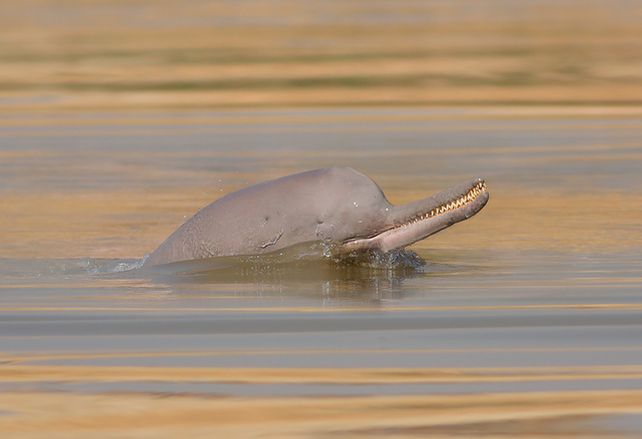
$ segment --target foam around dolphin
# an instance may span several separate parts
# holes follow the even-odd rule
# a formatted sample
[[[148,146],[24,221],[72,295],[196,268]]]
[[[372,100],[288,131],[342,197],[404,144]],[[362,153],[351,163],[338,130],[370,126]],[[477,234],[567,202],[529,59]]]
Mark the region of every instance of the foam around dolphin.
[[[424,199],[400,206],[391,205],[377,184],[368,177],[350,168],[324,168],[291,175],[252,186],[227,195],[204,207],[169,236],[145,261],[145,266],[149,266],[221,256],[261,255],[302,243],[323,241],[329,243],[335,254],[359,252],[374,249],[384,252],[410,245],[458,222],[469,218],[481,210],[488,201],[489,195],[484,180],[476,178]]]

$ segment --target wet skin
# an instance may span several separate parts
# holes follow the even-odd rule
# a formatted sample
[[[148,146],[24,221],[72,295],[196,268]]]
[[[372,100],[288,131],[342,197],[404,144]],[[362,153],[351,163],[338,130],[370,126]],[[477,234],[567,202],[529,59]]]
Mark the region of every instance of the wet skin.
[[[170,235],[146,260],[145,266],[159,265],[183,261],[221,256],[265,254],[301,243],[322,241],[328,243],[335,254],[341,254],[375,249],[385,252],[410,245],[452,225],[473,216],[485,206],[489,197],[484,180],[476,178],[421,200],[399,206],[392,206],[375,182],[368,177],[350,168],[324,168],[291,175],[252,186],[224,196],[202,209]]]

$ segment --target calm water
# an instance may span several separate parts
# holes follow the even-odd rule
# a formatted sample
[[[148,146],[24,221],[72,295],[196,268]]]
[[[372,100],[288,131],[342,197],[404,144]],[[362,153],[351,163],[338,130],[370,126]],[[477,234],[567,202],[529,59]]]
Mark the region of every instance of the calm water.
[[[641,435],[642,427],[633,414],[642,412],[642,114],[634,109],[434,109],[393,108],[208,112],[44,114],[34,117],[7,116],[0,123],[0,390],[0,428],[16,407],[39,407],[50,394],[82,406],[84,396],[134,399],[163,394],[198,399],[223,396],[282,404],[300,397],[305,404],[325,404],[320,398],[360,397],[336,403],[365,407],[385,396],[395,399],[400,415],[395,424],[385,424],[376,412],[350,426],[338,423],[332,431],[355,434],[446,435],[468,434],[472,425],[489,434],[520,433]],[[476,175],[486,178],[492,198],[481,214],[411,248],[425,263],[403,252],[395,260],[340,265],[323,259],[297,260],[297,253],[265,260],[221,259],[216,267],[193,266],[179,272],[133,270],[142,258],[197,209],[224,194],[262,180],[302,170],[333,165],[350,165],[377,180],[392,202],[408,202]],[[454,420],[470,427],[438,426],[433,422],[403,421],[403,401],[446,395],[466,397],[483,414],[500,397],[516,407],[529,397],[526,407],[493,422],[473,417]],[[329,431],[312,424],[307,432]]]

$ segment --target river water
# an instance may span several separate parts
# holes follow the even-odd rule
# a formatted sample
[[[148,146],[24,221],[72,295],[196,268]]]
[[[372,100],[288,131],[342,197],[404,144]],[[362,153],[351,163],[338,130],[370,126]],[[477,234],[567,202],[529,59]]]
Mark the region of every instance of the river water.
[[[642,168],[642,113],[634,108],[554,107],[392,108],[357,109],[106,112],[6,115],[0,123],[0,430],[32,437],[49,428],[54,438],[82,434],[106,435],[185,434],[194,438],[214,432],[231,435],[368,437],[375,435],[460,437],[472,434],[637,437],[642,434]],[[222,195],[260,181],[295,172],[334,165],[351,166],[376,180],[393,204],[417,199],[477,175],[486,179],[491,197],[485,209],[474,217],[387,259],[346,265],[321,258],[299,260],[296,253],[260,259],[221,259],[212,265],[179,271],[137,271],[141,259],[196,210]]]

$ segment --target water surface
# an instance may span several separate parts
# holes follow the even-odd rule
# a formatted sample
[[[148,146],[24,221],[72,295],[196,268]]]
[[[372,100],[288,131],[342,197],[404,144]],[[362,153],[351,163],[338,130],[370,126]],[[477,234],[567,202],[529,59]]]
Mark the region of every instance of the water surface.
[[[0,431],[33,435],[47,427],[62,437],[91,432],[108,424],[107,434],[188,432],[250,435],[259,430],[270,436],[340,434],[344,435],[461,436],[480,431],[488,435],[550,434],[636,437],[642,433],[637,417],[642,410],[642,184],[642,114],[634,108],[420,108],[229,111],[42,113],[33,119],[16,115],[0,120]],[[213,267],[176,272],[135,270],[142,258],[197,209],[225,194],[252,183],[298,171],[332,165],[352,166],[374,178],[394,204],[410,201],[478,175],[488,180],[491,201],[478,216],[411,247],[424,263],[407,253],[395,262],[340,264],[325,259],[223,260]]]

